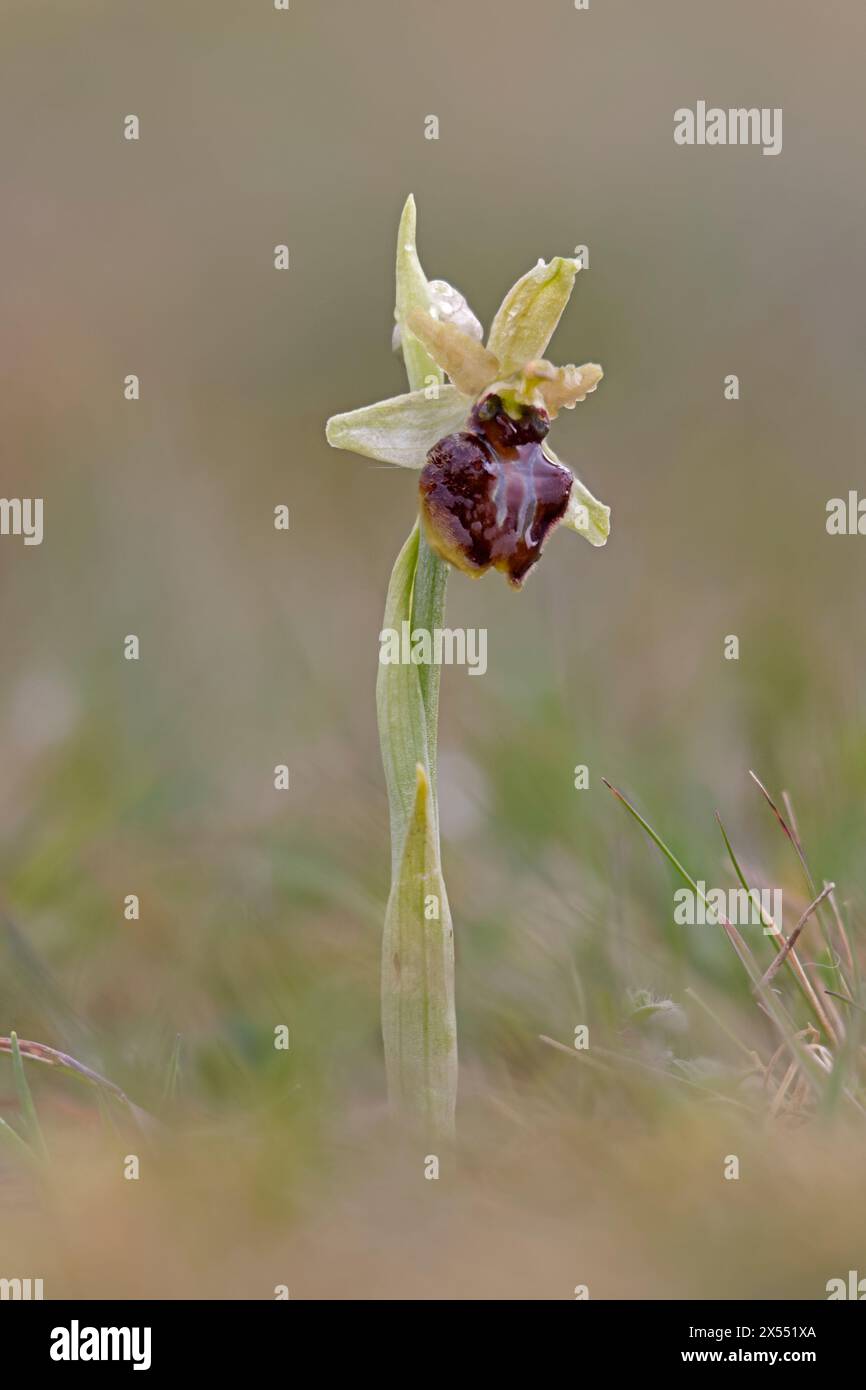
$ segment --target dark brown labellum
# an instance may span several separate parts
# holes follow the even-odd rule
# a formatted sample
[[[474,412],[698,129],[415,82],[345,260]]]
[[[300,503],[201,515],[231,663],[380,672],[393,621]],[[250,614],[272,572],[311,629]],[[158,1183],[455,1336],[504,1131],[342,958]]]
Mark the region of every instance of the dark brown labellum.
[[[463,431],[443,438],[430,450],[420,477],[421,511],[427,539],[439,556],[475,577],[492,567],[503,571],[513,586],[519,587],[540,556],[547,535],[565,513],[573,480],[570,471],[545,457],[541,444],[549,429],[549,418],[544,410],[525,405],[517,419],[508,414],[499,396],[491,393],[476,404]]]

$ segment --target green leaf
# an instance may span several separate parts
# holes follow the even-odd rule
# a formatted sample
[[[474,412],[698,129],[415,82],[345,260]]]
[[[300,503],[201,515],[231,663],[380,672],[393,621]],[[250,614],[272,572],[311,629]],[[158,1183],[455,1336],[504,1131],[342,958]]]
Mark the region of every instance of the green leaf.
[[[570,297],[579,265],[576,259],[556,257],[549,263],[540,262],[517,282],[507,294],[493,322],[487,346],[499,359],[502,377],[510,377],[530,361],[542,357]]]
[[[418,665],[384,664],[380,661],[377,679],[377,710],[379,731],[391,820],[392,877],[396,875],[415,798],[416,768],[419,763],[428,769],[427,728]],[[417,521],[395,562],[389,584],[382,630],[402,633],[402,623],[409,622],[411,631],[413,592],[419,549],[419,526]]]
[[[411,630],[422,629],[431,632],[444,626],[449,566],[432,551],[422,531],[419,538],[418,555],[412,594]],[[426,721],[427,763],[430,774],[434,807],[438,807],[437,786],[437,755],[439,694],[442,669],[441,664],[431,663],[417,668]]]
[[[428,281],[419,260],[416,245],[416,208],[414,197],[410,194],[405,203],[398,231],[396,262],[396,295],[395,318],[400,328],[404,361],[410,386],[414,389],[423,387],[431,376],[441,383],[444,379],[442,373],[421,342],[408,326],[408,317],[414,309],[429,310],[432,297]]]
[[[327,421],[326,434],[328,442],[333,446],[387,463],[415,469],[422,468],[429,450],[439,439],[460,429],[467,419],[470,404],[452,385],[439,385],[437,399],[429,399],[423,389],[385,400],[357,410],[333,416]]]
[[[389,1091],[393,1104],[414,1116],[431,1135],[448,1136],[453,1127],[457,1077],[457,1052],[454,995],[454,954],[452,922],[439,860],[438,835],[429,778],[421,762],[415,769],[415,796],[399,866],[392,885],[385,919],[382,978],[382,1023]]]

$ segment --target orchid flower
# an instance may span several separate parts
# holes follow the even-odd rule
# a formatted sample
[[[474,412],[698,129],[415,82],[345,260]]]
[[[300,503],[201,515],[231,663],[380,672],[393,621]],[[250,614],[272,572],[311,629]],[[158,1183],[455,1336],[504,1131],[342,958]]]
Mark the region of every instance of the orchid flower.
[[[610,513],[556,457],[545,441],[551,420],[595,391],[602,374],[598,365],[554,367],[543,355],[572,291],[580,262],[565,257],[539,263],[512,287],[495,317],[485,347],[481,326],[462,295],[445,281],[428,281],[417,256],[415,203],[409,196],[398,233],[394,345],[402,350],[410,392],[330,419],[325,430],[329,444],[387,463],[419,470],[419,517],[395,562],[388,590],[381,638],[407,627],[430,634],[443,625],[449,564],[474,577],[496,567],[519,589],[554,527],[561,521],[599,547],[607,541]],[[453,927],[442,871],[436,782],[439,666],[389,663],[381,653],[376,695],[379,730],[390,812],[391,888],[385,915],[381,981],[382,1027],[389,1097],[394,1108],[420,1124],[429,1137],[446,1140],[453,1131],[457,1086],[457,1051]]]
[[[594,392],[603,374],[599,365],[553,367],[543,356],[570,296],[581,262],[560,257],[540,262],[511,287],[494,319],[486,347],[479,340],[482,330],[463,297],[444,281],[425,282],[414,241],[415,204],[410,200],[404,213],[398,255],[397,338],[409,367],[419,363],[425,384],[418,389],[329,419],[326,436],[332,445],[379,461],[420,470],[421,515],[427,541],[440,557],[474,577],[493,567],[503,570],[514,587],[519,587],[558,521],[600,547],[608,538],[610,513],[555,455],[546,441],[550,421]]]

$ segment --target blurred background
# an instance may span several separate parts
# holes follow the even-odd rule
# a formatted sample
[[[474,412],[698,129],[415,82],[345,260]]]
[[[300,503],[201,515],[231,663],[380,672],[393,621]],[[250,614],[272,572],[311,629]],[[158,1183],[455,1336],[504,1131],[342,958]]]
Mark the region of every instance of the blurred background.
[[[672,872],[601,783],[604,775],[631,796],[697,878],[732,884],[715,810],[756,882],[783,888],[791,922],[808,900],[795,857],[747,772],[791,796],[816,879],[834,879],[852,938],[863,932],[866,729],[863,704],[866,541],[826,535],[826,502],[862,484],[863,8],[780,0],[695,7],[686,0],[499,3],[293,0],[287,14],[257,3],[5,0],[3,20],[2,495],[45,498],[45,543],[0,538],[0,1025],[94,1065],[160,1118],[136,1183],[122,1180],[122,1158],[139,1144],[70,1079],[28,1066],[54,1161],[36,1186],[4,1152],[4,1276],[44,1276],[47,1296],[268,1297],[280,1282],[296,1297],[570,1298],[581,1283],[596,1297],[823,1297],[827,1278],[866,1267],[862,1122],[740,1103],[745,1056],[777,1047],[722,932],[672,926]],[[556,422],[555,450],[613,510],[606,550],[556,535],[524,593],[452,575],[448,623],[488,629],[488,673],[444,672],[440,729],[443,854],[457,937],[462,1143],[437,1184],[423,1181],[423,1152],[387,1128],[378,1011],[378,951],[390,859],[373,696],[385,585],[416,510],[415,477],[327,448],[325,417],[405,389],[401,361],[390,351],[396,221],[411,190],[425,271],[458,285],[487,326],[507,287],[539,258],[590,248],[550,357],[605,366],[599,392]],[[696,104],[784,108],[784,149],[676,147],[673,111]],[[637,1064],[600,1072],[538,1041],[570,1042],[582,1022],[600,1044]],[[664,1001],[668,1029],[643,1030],[631,1015],[637,990]],[[673,1063],[707,1076],[735,1102],[669,1081]],[[0,1114],[17,1123],[10,1063],[0,1057]],[[728,1153],[741,1155],[740,1183],[721,1179]],[[275,764],[290,766],[291,791],[273,790]],[[122,659],[128,633],[140,636],[141,661]],[[274,1051],[275,1025],[290,1027],[291,1051]],[[140,141],[122,139],[128,113],[140,116]],[[140,376],[141,400],[124,400],[126,374]],[[274,531],[277,504],[290,506],[290,532]],[[276,244],[290,246],[290,270],[273,269]],[[140,895],[140,921],[123,919],[128,893]],[[722,658],[726,635],[739,636],[740,660]],[[740,401],[724,400],[727,374],[739,375]],[[589,790],[574,790],[575,765],[589,766]]]

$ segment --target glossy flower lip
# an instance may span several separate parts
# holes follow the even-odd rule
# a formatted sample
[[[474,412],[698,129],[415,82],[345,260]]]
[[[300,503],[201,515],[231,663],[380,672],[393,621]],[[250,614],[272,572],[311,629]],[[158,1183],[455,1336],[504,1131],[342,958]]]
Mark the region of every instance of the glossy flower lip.
[[[542,443],[551,425],[546,409],[526,405],[511,416],[497,393],[489,392],[475,405],[464,430],[445,437],[431,448],[419,481],[422,523],[430,547],[445,560],[474,578],[493,568],[501,570],[514,588],[521,587],[530,569],[538,560],[548,534],[565,515],[573,482],[570,471],[544,454]]]
[[[521,422],[528,410],[553,420],[561,409],[570,409],[595,391],[604,373],[596,363],[555,367],[543,355],[571,295],[580,262],[569,257],[539,262],[510,289],[494,318],[486,346],[478,338],[477,321],[462,296],[442,281],[427,282],[415,251],[415,206],[411,196],[404,210],[398,240],[397,325],[407,366],[414,364],[413,379],[428,382],[423,388],[330,418],[325,433],[330,444],[379,461],[422,470],[421,512],[429,543],[445,559],[467,573],[478,574],[491,567],[502,569],[517,588],[537,558],[546,536],[559,521],[599,547],[608,541],[610,513],[540,439],[533,442],[532,459],[503,457],[485,437],[492,425],[479,420],[477,413],[484,400],[496,396],[501,421]],[[444,493],[458,481],[448,452],[462,451],[463,489],[476,492],[477,516],[455,501],[456,513],[448,518]],[[492,535],[484,459],[499,473],[496,515],[503,534]],[[477,522],[489,534],[473,548],[462,531]],[[563,473],[573,481],[548,515],[548,491],[564,488]],[[464,435],[476,436],[475,443],[453,443]],[[441,470],[436,486],[430,486],[434,468]],[[448,313],[451,305],[460,305],[460,313]],[[512,499],[503,509],[502,497]]]

